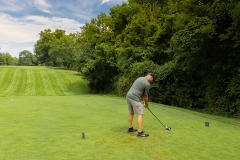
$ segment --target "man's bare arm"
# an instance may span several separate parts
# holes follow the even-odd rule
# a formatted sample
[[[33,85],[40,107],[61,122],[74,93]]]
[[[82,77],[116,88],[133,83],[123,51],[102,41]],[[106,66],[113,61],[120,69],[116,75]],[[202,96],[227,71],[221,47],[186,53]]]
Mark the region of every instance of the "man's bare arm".
[[[143,106],[146,108],[148,108],[148,95],[146,94],[144,94],[143,101],[145,105]]]

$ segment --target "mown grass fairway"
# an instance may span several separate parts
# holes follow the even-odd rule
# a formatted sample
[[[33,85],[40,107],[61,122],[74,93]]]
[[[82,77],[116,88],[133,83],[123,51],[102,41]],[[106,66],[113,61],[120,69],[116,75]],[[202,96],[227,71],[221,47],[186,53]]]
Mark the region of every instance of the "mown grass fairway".
[[[81,89],[77,82],[87,84],[73,71],[62,70],[43,67],[17,68],[19,67],[0,67],[1,78],[2,78],[3,68],[8,69],[25,70],[29,70],[21,73],[32,72],[47,72],[57,75],[65,75],[76,85],[72,92],[69,88],[59,92],[58,88],[64,88],[61,84],[68,84],[59,82],[59,87],[54,87],[54,80],[46,84],[45,91],[41,92],[36,91],[38,87],[33,88],[31,93],[35,93],[36,97],[31,94],[22,95],[13,93],[19,85],[14,85],[8,89],[1,90],[0,105],[0,159],[7,160],[55,160],[64,159],[68,160],[91,159],[101,159],[99,160],[114,159],[122,160],[143,159],[180,160],[200,160],[204,159],[209,160],[237,160],[240,156],[239,149],[240,151],[240,124],[239,120],[208,115],[186,110],[154,103],[150,103],[151,111],[166,125],[172,127],[172,131],[166,131],[150,112],[145,109],[144,120],[144,130],[151,135],[147,138],[137,138],[135,133],[127,133],[127,110],[125,98],[107,95],[93,95],[80,91]],[[8,85],[12,83],[25,83],[8,78],[8,83],[1,80],[1,84]],[[82,140],[82,132],[86,133],[86,138]],[[210,122],[210,127],[205,126],[205,121]],[[22,93],[26,93],[26,89],[22,88]],[[44,93],[52,96],[43,96]],[[38,86],[33,80],[33,85]],[[136,128],[136,116],[134,122]],[[24,76],[19,74],[19,77]],[[8,71],[4,77],[9,73]]]
[[[14,66],[9,67],[9,66],[3,67],[5,66],[0,66],[0,96],[8,96],[17,95],[34,96],[39,95],[43,96],[54,95],[73,95],[87,93],[87,89],[86,82],[82,80],[76,71],[67,70],[59,68],[38,67]]]

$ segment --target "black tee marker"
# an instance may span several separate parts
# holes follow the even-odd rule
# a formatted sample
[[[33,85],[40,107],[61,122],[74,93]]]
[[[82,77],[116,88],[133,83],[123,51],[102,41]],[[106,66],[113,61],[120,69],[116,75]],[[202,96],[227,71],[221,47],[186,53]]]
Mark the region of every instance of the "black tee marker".
[[[85,135],[83,131],[82,135],[82,139],[85,139]]]

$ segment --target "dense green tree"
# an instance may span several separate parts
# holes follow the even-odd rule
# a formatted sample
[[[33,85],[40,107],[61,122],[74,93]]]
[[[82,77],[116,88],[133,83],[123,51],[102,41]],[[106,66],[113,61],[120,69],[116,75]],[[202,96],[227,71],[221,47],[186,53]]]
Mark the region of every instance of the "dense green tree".
[[[76,38],[75,34],[71,34],[69,35],[64,35],[58,39],[57,39],[51,44],[51,48],[49,51],[49,55],[53,61],[59,64],[61,64],[65,66],[69,69],[73,67],[75,65],[77,57],[76,52]]]
[[[19,53],[19,65],[22,66],[32,66],[33,64],[33,55],[30,51],[26,50],[22,51]]]
[[[111,28],[111,17],[103,13],[101,13],[96,19],[92,19],[90,23],[86,23],[86,24],[82,29],[81,35],[78,41],[80,49],[78,60],[79,68],[80,73],[89,81],[89,87],[92,92],[100,92],[108,90],[112,88],[115,78],[118,72],[116,65],[116,58],[113,43],[114,45],[114,33]]]
[[[4,53],[0,53],[0,65],[6,65],[6,57]]]
[[[36,55],[34,53],[32,56],[32,64],[36,66],[38,65],[38,59]]]
[[[58,39],[65,35],[65,30],[57,29],[53,32],[52,33],[51,29],[45,29],[45,30],[40,32],[40,38],[36,43],[34,46],[35,48],[35,53],[38,59],[38,60],[41,64],[52,65],[56,66],[57,64],[57,62],[56,62],[54,57],[52,60],[49,54],[49,51],[51,48],[52,43]]]
[[[156,20],[158,15],[157,15],[159,11],[161,8],[161,6],[165,5],[166,1],[164,0],[146,0],[148,1],[144,0],[129,0],[129,4],[134,7],[138,8],[139,12],[137,13],[140,13],[142,17],[143,18],[147,19],[151,22],[155,21]]]
[[[110,13],[109,13],[111,17],[111,28],[115,35],[116,36],[120,35],[122,32],[132,20],[134,15],[136,14],[137,10],[137,8],[134,8],[127,4],[128,3],[124,3],[121,5],[117,5],[111,8],[110,9]]]
[[[154,101],[188,108],[203,109],[208,112],[216,113],[226,115],[239,115],[238,100],[233,98],[239,97],[238,95],[234,95],[229,90],[236,90],[231,82],[231,88],[228,87],[229,81],[238,74],[239,63],[238,48],[238,32],[237,28],[239,25],[238,20],[239,2],[235,1],[224,2],[212,0],[212,1],[197,0],[183,1],[172,0],[164,4],[156,10],[156,14],[152,14],[150,5],[153,1],[148,2],[139,0],[132,0],[130,4],[140,9],[135,14],[133,19],[118,37],[121,37],[117,47],[118,55],[120,55],[117,60],[121,71],[129,73],[129,69],[139,62],[143,62],[147,60],[151,60],[156,64],[160,64],[156,68],[155,72],[158,76],[157,82],[153,83],[154,95],[151,99]],[[227,89],[231,96],[232,104],[225,99]],[[139,73],[143,73],[143,69],[139,69]],[[117,83],[122,84],[122,80]]]
[[[10,53],[6,53],[6,65],[13,65],[13,58]]]
[[[157,92],[165,92],[162,102],[183,107],[202,109],[215,113],[219,113],[225,115],[233,115],[238,112],[235,108],[235,113],[230,112],[231,105],[227,104],[224,97],[226,97],[226,89],[231,78],[235,76],[238,71],[239,63],[238,65],[239,57],[234,46],[233,40],[223,39],[227,37],[225,33],[231,25],[234,19],[230,17],[231,13],[229,8],[233,8],[238,5],[232,3],[213,1],[190,1],[184,4],[184,9],[181,11],[188,15],[189,20],[185,21],[186,26],[177,31],[175,31],[169,42],[170,46],[167,52],[173,57],[176,67],[170,75],[166,78],[166,82],[161,80],[161,83],[166,86]]]
[[[11,54],[7,52],[5,53],[0,53],[0,65],[14,65],[14,60],[13,62],[14,59],[11,55]]]
[[[13,57],[12,62],[11,66],[12,65],[17,66],[19,65],[19,58],[15,57]]]

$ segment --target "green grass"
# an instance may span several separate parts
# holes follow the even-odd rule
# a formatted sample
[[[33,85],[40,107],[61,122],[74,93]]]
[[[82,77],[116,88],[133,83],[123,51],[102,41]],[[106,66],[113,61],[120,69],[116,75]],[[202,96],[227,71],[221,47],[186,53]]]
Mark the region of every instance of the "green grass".
[[[239,149],[240,151],[240,120],[209,115],[160,104],[150,103],[151,111],[166,125],[172,127],[172,131],[166,131],[150,112],[144,109],[144,130],[151,135],[147,138],[137,138],[135,133],[127,133],[127,107],[125,98],[107,95],[92,95],[76,90],[73,86],[74,91],[68,88],[60,92],[50,82],[45,83],[52,87],[45,87],[45,92],[39,92],[33,89],[28,93],[35,93],[36,97],[31,94],[24,94],[20,97],[20,92],[17,94],[13,93],[16,84],[23,82],[15,82],[9,78],[9,84],[14,83],[13,87],[5,82],[4,84],[11,87],[1,90],[0,105],[0,159],[7,160],[55,160],[64,159],[68,160],[91,159],[95,160],[116,159],[120,160],[145,159],[178,160],[223,160],[227,159],[232,160],[237,160],[240,156]],[[24,78],[33,75],[32,79],[36,79],[34,73],[44,72],[59,75],[65,75],[74,82],[79,80],[79,76],[73,71],[62,70],[43,67],[36,68],[31,66],[29,70],[21,73],[29,72],[32,73]],[[29,68],[7,67],[0,67],[1,76],[4,69],[21,71]],[[86,135],[86,139],[80,138],[83,131]],[[210,122],[210,127],[204,126],[206,121]],[[134,119],[134,127],[136,127],[136,116]],[[22,88],[22,93],[26,93],[26,89]],[[59,81],[60,88],[64,88]],[[52,96],[43,96],[44,93]],[[24,76],[19,74],[20,78]],[[7,96],[1,92],[4,91]],[[3,83],[0,76],[1,84]],[[9,73],[8,71],[4,77]]]
[[[25,96],[37,96],[60,95],[70,95],[83,94],[88,92],[87,86],[85,81],[83,81],[76,71],[69,70],[65,70],[60,68],[36,67],[25,66],[19,67],[21,66],[0,66],[0,96],[24,95]]]

